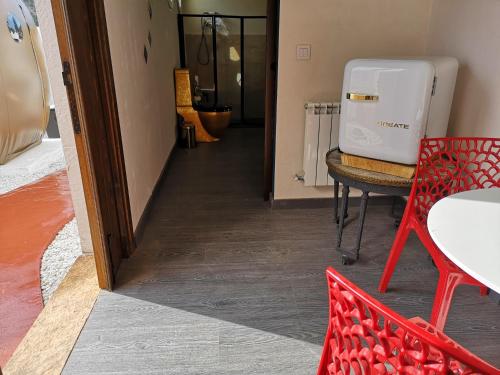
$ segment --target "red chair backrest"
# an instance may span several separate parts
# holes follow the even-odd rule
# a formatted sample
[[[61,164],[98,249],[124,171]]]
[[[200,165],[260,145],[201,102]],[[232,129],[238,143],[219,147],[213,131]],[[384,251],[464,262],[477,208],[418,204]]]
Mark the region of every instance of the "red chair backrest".
[[[429,138],[421,140],[420,150],[416,173],[409,201],[418,221],[425,226],[427,220],[427,216],[432,205],[442,198],[455,193],[470,190],[493,187],[500,187],[500,138]]]
[[[431,332],[402,317],[361,290],[330,267],[326,272],[328,284],[330,306],[329,323],[325,345],[318,375],[347,374],[465,374],[500,374],[500,371],[469,352],[438,331]]]

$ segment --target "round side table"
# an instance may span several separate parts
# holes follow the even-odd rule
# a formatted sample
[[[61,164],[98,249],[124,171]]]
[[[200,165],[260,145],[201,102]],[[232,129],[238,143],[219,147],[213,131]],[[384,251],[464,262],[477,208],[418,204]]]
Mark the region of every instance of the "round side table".
[[[332,149],[327,153],[326,160],[328,167],[328,172],[334,181],[334,216],[337,222],[337,239],[336,250],[342,254],[342,264],[351,264],[359,259],[359,253],[369,195],[370,192],[392,196],[408,196],[410,192],[413,179],[409,179],[347,166],[341,163],[341,152],[337,149]],[[362,191],[356,241],[353,249],[347,249],[342,247],[342,236],[345,225],[345,217],[347,216],[348,202],[350,187],[355,188]],[[343,186],[342,191],[341,214],[338,214],[339,188],[341,182]]]

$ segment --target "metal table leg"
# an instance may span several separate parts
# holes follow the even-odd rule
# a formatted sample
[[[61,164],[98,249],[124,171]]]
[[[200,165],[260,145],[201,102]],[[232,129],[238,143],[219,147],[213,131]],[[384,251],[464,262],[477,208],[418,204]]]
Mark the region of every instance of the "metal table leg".
[[[334,219],[337,225],[338,223],[339,225],[338,205],[339,207],[339,182],[340,181],[334,180]],[[347,201],[345,209],[343,209],[344,214],[344,218],[348,218],[348,201]]]
[[[339,196],[338,198],[339,190],[339,181],[335,180],[334,181],[334,219],[337,224],[339,223],[338,210],[338,206]]]
[[[369,194],[367,191],[363,191],[362,197],[361,197],[359,222],[358,231],[355,250],[356,252],[356,260],[360,259],[359,258],[359,253],[361,242],[365,218]]]
[[[337,247],[336,245],[337,250],[342,252],[341,249],[342,235],[344,227],[345,215],[347,209],[349,192],[349,186],[347,185],[343,185],[342,194],[341,211],[339,219],[339,223],[337,226]]]
[[[359,253],[364,225],[369,195],[369,191],[363,191],[360,204],[360,211],[359,215],[356,241],[355,246],[353,250],[346,250],[341,247],[342,243],[342,238],[344,226],[345,210],[347,210],[347,206],[349,191],[349,186],[344,186],[342,193],[343,195],[342,200],[340,221],[338,226],[337,239],[337,245],[336,249],[342,254],[342,265],[351,264],[359,259]]]
[[[391,215],[394,219],[394,224],[397,230],[401,222],[405,210],[405,206],[400,204],[400,200],[402,200],[403,199],[399,197],[394,195],[391,210]]]

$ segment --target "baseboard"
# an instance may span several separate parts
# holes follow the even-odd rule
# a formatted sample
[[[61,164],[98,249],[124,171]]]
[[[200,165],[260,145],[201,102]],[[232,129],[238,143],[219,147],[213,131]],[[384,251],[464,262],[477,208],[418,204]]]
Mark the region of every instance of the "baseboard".
[[[177,149],[177,145],[175,145],[170,152],[159,176],[156,182],[152,192],[144,209],[142,214],[134,231],[134,239],[136,246],[140,243],[143,237],[146,223],[151,211],[153,203],[159,192],[159,187],[161,183],[167,174],[171,164],[172,158]]]
[[[327,208],[333,207],[334,198],[315,198],[293,199],[274,199],[271,193],[270,199],[271,209],[304,209]],[[375,196],[370,196],[369,205],[392,205],[395,197],[403,206],[406,202],[403,197],[397,197],[381,195],[373,195]],[[357,196],[349,198],[349,205],[357,205],[360,203],[361,197]]]

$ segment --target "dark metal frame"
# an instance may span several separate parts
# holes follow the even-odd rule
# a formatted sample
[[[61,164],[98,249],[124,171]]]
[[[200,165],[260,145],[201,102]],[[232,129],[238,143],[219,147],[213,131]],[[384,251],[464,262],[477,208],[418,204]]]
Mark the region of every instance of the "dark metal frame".
[[[334,180],[334,218],[337,223],[337,239],[336,250],[342,254],[342,264],[350,264],[358,260],[367,206],[370,192],[398,197],[408,196],[412,187],[403,187],[389,186],[372,183],[361,182],[338,173],[329,169],[329,174]],[[345,219],[348,214],[348,202],[350,187],[358,189],[362,191],[362,195],[360,205],[360,211],[358,221],[357,235],[355,245],[352,250],[342,248],[342,236],[345,225]],[[341,182],[343,186],[342,193],[342,198],[340,216],[338,212],[339,194],[339,185]],[[395,217],[397,226],[399,222],[399,218]],[[392,210],[394,215],[394,205]]]
[[[244,40],[245,24],[245,19],[267,19],[267,16],[242,16],[218,14],[178,14],[179,49],[180,55],[180,63],[182,68],[186,68],[185,34],[184,25],[184,18],[191,18],[212,17],[212,25],[216,25],[216,18],[231,18],[240,20],[240,70],[241,74],[240,99],[241,123],[245,123],[245,76],[244,72],[245,44]],[[216,106],[218,103],[218,88],[217,53],[217,33],[212,31],[212,45],[213,67],[214,84],[215,88],[214,97]]]

